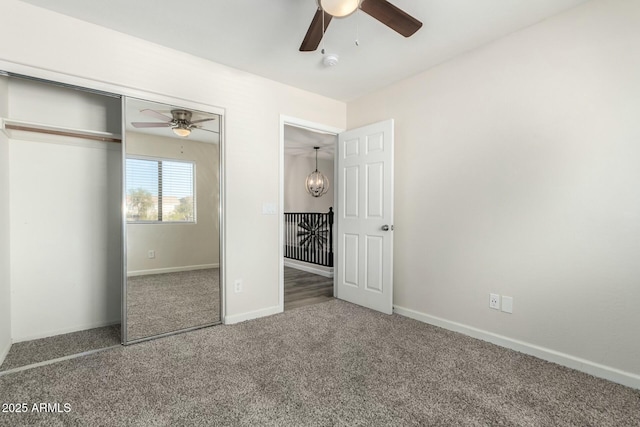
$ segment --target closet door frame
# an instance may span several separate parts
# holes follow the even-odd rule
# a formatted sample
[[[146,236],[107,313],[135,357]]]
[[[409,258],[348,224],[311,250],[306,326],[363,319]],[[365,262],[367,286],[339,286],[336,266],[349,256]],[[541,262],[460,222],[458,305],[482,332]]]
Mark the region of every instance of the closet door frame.
[[[226,287],[225,283],[226,259],[225,253],[226,243],[226,228],[225,224],[226,208],[225,154],[226,126],[226,109],[217,105],[200,103],[187,100],[174,96],[148,92],[115,84],[102,82],[26,65],[0,60],[0,76],[19,78],[35,81],[106,96],[121,98],[122,104],[128,96],[160,103],[183,105],[184,107],[207,112],[220,116],[219,171],[219,259],[220,317],[222,324],[226,316]],[[121,254],[122,258],[121,271],[121,309],[122,319],[126,314],[126,296],[123,282],[126,278],[126,263],[125,216],[124,169],[122,175],[123,190],[122,197],[121,233],[122,243]],[[122,108],[121,130],[124,139],[125,122],[124,117],[125,110]],[[124,164],[125,149],[123,141],[122,155]],[[121,334],[121,342],[126,343],[125,336]],[[179,331],[162,335],[171,335],[185,331]]]
[[[224,110],[217,107],[187,101],[179,99],[153,96],[145,98],[134,96],[122,95],[121,104],[122,117],[121,121],[122,127],[122,221],[121,229],[122,233],[122,297],[121,306],[122,314],[121,329],[122,345],[128,345],[187,332],[224,323],[226,302],[224,279],[225,263],[225,227],[224,222],[225,214],[225,148],[225,119]],[[219,187],[218,192],[219,199],[218,210],[218,217],[219,245],[218,249],[219,259],[219,320],[215,322],[176,330],[141,338],[131,339],[127,336],[127,233],[126,206],[126,167],[127,149],[126,134],[127,110],[126,105],[128,97],[153,103],[175,105],[192,110],[213,114],[219,116],[218,172]]]

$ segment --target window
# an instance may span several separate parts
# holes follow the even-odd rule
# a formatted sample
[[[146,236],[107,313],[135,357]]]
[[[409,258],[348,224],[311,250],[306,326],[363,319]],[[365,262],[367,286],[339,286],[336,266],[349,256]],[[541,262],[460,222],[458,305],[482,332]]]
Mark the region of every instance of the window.
[[[126,160],[127,222],[195,222],[195,208],[194,185],[195,165],[191,162],[168,160],[128,157]]]

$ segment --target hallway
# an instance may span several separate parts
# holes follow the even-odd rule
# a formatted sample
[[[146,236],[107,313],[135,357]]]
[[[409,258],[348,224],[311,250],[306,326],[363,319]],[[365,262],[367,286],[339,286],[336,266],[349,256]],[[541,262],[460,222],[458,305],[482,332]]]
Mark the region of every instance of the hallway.
[[[333,278],[329,278],[315,274],[288,267],[284,267],[284,301],[285,311],[294,308],[315,304],[333,299]]]

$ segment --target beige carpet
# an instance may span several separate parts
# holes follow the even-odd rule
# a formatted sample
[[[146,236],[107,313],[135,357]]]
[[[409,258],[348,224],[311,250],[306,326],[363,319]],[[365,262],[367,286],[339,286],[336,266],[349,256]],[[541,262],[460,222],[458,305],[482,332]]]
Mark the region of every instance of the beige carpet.
[[[566,368],[397,315],[389,316],[335,300],[232,326],[218,326],[124,347],[15,374],[0,376],[2,402],[47,402],[71,405],[68,413],[40,413],[0,414],[0,425],[16,426],[322,426],[640,426],[640,392]]]
[[[103,327],[86,330],[40,339],[22,342],[13,344],[3,363],[0,367],[0,371],[4,371],[51,360],[58,358],[114,346],[121,344],[120,325]]]
[[[127,280],[127,329],[129,341],[198,326],[214,323],[220,321],[220,311],[219,268],[130,277]]]

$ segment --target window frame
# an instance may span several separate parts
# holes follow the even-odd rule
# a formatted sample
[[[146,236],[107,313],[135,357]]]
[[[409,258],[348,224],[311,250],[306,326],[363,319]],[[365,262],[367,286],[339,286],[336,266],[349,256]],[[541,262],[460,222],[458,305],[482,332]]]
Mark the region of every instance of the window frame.
[[[149,156],[133,154],[125,154],[125,161],[124,182],[125,200],[125,219],[127,224],[197,224],[197,200],[196,173],[197,166],[196,161],[183,159],[170,158],[155,156]],[[158,189],[157,202],[158,220],[130,220],[128,214],[128,207],[126,202],[128,197],[128,191],[127,186],[129,181],[127,178],[127,161],[128,159],[156,162],[160,164],[158,170]],[[162,168],[161,166],[163,162],[183,163],[192,165],[192,181],[193,213],[193,220],[163,220],[162,217],[162,193],[161,178]]]

